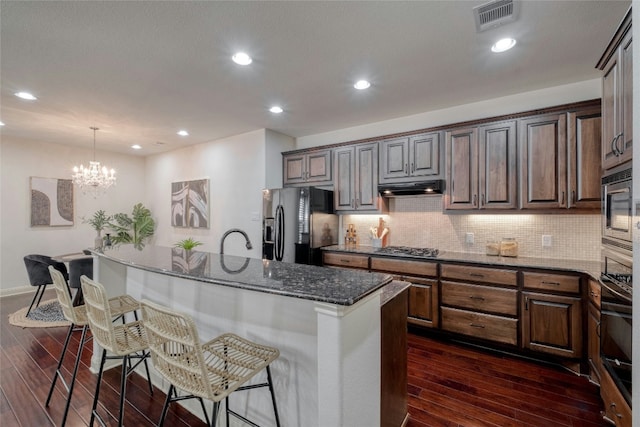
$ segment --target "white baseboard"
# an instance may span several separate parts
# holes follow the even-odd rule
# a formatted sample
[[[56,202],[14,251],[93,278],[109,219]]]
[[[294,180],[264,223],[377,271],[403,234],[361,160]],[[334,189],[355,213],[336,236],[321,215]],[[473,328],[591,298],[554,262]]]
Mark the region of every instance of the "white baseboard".
[[[29,286],[25,286],[21,287],[17,287],[6,289],[0,289],[0,298],[8,296],[10,296],[22,294],[36,292],[34,291],[38,288],[37,287]]]

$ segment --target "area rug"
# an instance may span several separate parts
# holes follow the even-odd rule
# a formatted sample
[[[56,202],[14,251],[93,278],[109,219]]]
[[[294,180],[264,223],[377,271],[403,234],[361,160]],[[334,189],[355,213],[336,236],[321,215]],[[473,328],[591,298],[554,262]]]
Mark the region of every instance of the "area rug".
[[[65,319],[57,299],[53,299],[47,301],[41,302],[37,308],[33,308],[27,318],[26,314],[28,307],[23,308],[10,315],[9,316],[9,323],[13,325],[25,328],[28,327],[40,328],[47,327],[54,327],[69,326],[70,322]]]

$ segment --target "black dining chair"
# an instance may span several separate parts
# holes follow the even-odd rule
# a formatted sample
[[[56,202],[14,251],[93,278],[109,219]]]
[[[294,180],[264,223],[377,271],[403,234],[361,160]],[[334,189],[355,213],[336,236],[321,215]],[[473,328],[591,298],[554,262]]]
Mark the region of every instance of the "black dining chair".
[[[31,286],[37,286],[36,292],[27,311],[26,316],[28,316],[32,308],[38,307],[48,284],[52,284],[52,279],[48,269],[50,265],[62,273],[65,280],[69,280],[67,269],[64,263],[55,261],[49,256],[37,254],[30,254],[23,257]]]
[[[93,258],[89,256],[85,258],[80,258],[69,261],[69,288],[77,290],[73,299],[73,306],[84,305],[80,278],[83,274],[84,275],[91,279],[93,278]]]

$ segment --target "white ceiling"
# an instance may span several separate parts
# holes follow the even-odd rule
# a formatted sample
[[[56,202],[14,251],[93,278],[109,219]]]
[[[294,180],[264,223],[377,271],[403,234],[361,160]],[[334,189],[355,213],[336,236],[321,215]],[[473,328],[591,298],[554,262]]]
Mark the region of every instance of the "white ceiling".
[[[484,1],[343,1],[254,2],[180,1],[0,1],[0,51],[1,83],[0,118],[6,125],[0,130],[2,136],[91,147],[93,136],[89,126],[98,126],[97,147],[101,150],[146,155],[266,127],[294,137],[309,135],[526,91],[600,77],[595,65],[631,1],[522,1],[519,20],[482,33],[476,31],[472,9]],[[488,47],[505,34],[517,38],[519,44],[506,54],[492,54]],[[229,60],[238,49],[252,54],[255,63],[242,68]],[[357,92],[351,85],[358,78],[370,79],[372,88]],[[40,99],[30,102],[14,97],[15,91],[29,90]],[[276,116],[266,110],[273,104],[281,104],[286,112]],[[182,128],[190,130],[189,138],[175,135]],[[129,148],[133,143],[144,146],[138,153]]]

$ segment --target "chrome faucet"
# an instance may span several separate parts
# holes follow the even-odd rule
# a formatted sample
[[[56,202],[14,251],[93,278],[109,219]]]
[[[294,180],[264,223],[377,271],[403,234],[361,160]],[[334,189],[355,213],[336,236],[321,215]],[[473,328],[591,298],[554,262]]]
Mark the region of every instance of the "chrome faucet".
[[[235,228],[229,230],[224,233],[221,239],[220,248],[220,254],[224,254],[224,244],[226,237],[230,234],[235,233],[239,233],[243,235],[246,241],[246,246],[247,250],[251,250],[252,249],[252,245],[248,236],[247,233],[240,229]]]

